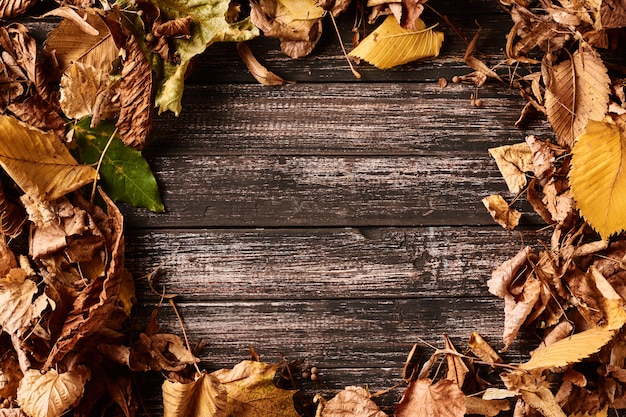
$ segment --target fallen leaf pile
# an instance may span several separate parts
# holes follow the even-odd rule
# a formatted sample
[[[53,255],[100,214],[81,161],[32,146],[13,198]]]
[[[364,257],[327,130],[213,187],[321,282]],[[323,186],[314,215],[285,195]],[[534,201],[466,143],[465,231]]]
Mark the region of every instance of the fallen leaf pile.
[[[131,372],[159,372],[166,377],[162,387],[164,416],[296,416],[308,411],[295,399],[297,371],[317,380],[319,375],[295,363],[267,364],[256,359],[210,373],[200,368],[199,361],[186,339],[159,331],[156,310],[146,328],[131,337],[128,319],[134,302],[134,281],[124,266],[124,220],[114,202],[121,201],[158,212],[164,210],[155,178],[141,151],[149,144],[154,111],[180,113],[185,77],[194,58],[215,42],[238,42],[238,52],[257,81],[270,85],[289,83],[265,68],[244,42],[261,34],[279,39],[282,52],[297,59],[311,53],[322,36],[323,21],[347,10],[350,0],[250,0],[249,8],[222,0],[121,0],[98,9],[76,1],[64,2],[46,14],[60,19],[40,50],[24,25],[10,22],[0,26],[0,207],[1,211],[0,272],[0,416],[119,415],[129,417],[137,414],[138,401],[131,382]],[[521,248],[518,254],[495,269],[487,285],[489,292],[503,299],[505,318],[501,350],[496,352],[477,332],[471,335],[462,354],[445,335],[442,348],[413,347],[403,371],[403,394],[395,406],[395,416],[459,417],[468,414],[492,417],[511,410],[516,417],[608,416],[608,409],[626,409],[626,238],[626,82],[610,73],[600,51],[617,45],[626,24],[626,6],[614,0],[558,1],[499,0],[514,22],[505,44],[506,61],[492,66],[475,55],[480,29],[469,43],[463,60],[474,72],[454,78],[479,87],[489,80],[508,81],[528,100],[517,124],[542,113],[554,129],[554,138],[526,137],[524,142],[489,149],[511,194],[486,196],[483,203],[496,222],[508,230],[518,227],[522,214],[511,206],[514,200],[525,198],[552,231],[551,241]],[[439,54],[444,35],[421,20],[425,0],[368,0],[365,10],[371,24],[384,18],[348,55],[383,69]],[[377,393],[351,385],[329,400],[317,395],[315,416],[385,417],[376,403]],[[501,357],[524,327],[533,329],[543,340],[523,363],[504,363]],[[26,12],[35,2],[15,0],[0,4],[0,17],[11,18]]]

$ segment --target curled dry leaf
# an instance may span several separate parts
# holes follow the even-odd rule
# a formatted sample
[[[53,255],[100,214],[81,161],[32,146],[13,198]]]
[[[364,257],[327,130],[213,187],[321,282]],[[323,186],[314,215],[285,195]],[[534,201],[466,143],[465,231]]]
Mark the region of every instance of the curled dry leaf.
[[[240,42],[237,45],[237,52],[255,79],[260,83],[266,85],[273,85],[294,84],[294,82],[285,80],[270,71],[255,58],[247,44]]]
[[[357,47],[349,53],[349,56],[362,59],[381,69],[386,69],[420,59],[428,57],[434,57],[438,56],[444,38],[444,34],[427,27],[421,19],[417,19],[414,30],[403,29],[394,16],[388,16],[383,23],[359,43]]]
[[[176,381],[166,380],[162,386],[164,411],[164,417],[224,417],[228,416],[227,400],[227,392],[218,379],[210,374],[201,373],[196,376],[195,381],[185,384]]]
[[[0,141],[0,164],[25,193],[37,200],[55,200],[93,181],[97,174],[94,168],[87,165],[78,164],[58,137],[51,133],[46,133],[25,124],[10,116],[0,116],[0,137],[12,137],[11,141],[4,140]]]
[[[251,10],[250,15],[252,23],[264,32],[265,36],[278,38],[281,42],[281,48],[284,53],[293,58],[299,58],[308,55],[313,49],[321,37],[322,29],[321,19],[326,11],[317,5],[315,0],[253,0],[250,2]]]
[[[396,412],[395,416],[400,417],[462,417],[466,414],[465,396],[461,390],[455,382],[444,379],[435,384],[429,379],[419,379],[410,382],[396,408]]]
[[[626,210],[624,210],[624,197],[626,193],[626,131],[624,123],[614,123],[612,119],[608,118],[603,121],[589,121],[572,150],[572,164],[569,174],[571,189],[577,208],[588,223],[606,240],[614,233],[618,233],[626,229]]]
[[[521,214],[518,210],[511,208],[502,196],[496,194],[484,198],[482,201],[492,217],[496,222],[506,229],[511,230],[517,226],[521,217]]]
[[[18,389],[17,400],[21,408],[31,417],[59,417],[82,397],[85,385],[90,376],[89,369],[83,366],[79,366],[74,369],[60,374],[54,368],[43,374],[34,369],[28,370],[21,381]]]
[[[362,387],[350,386],[339,392],[333,399],[325,403],[320,403],[321,410],[320,417],[385,417],[387,416],[371,399],[370,393]]]
[[[7,334],[21,336],[28,332],[50,303],[48,297],[44,294],[37,296],[38,290],[37,284],[32,280],[27,277],[27,272],[20,268],[15,268],[10,270],[8,274],[0,280],[0,305],[2,305],[0,312],[0,329]]]
[[[467,366],[459,355],[453,354],[457,352],[454,346],[448,336],[444,334],[445,349],[449,352],[453,353],[446,353],[447,368],[447,372],[446,379],[454,382],[462,389],[465,379],[469,371]]]
[[[510,401],[505,399],[497,400],[485,400],[485,399],[473,396],[466,396],[466,413],[469,415],[480,415],[488,417],[495,417],[501,412],[510,410]]]
[[[571,58],[545,70],[550,74],[545,94],[545,105],[548,119],[556,134],[560,145],[572,148],[577,137],[583,132],[589,120],[602,120],[607,112],[609,103],[610,83],[606,68],[599,54],[590,50],[576,51]]]
[[[507,145],[495,148],[490,148],[489,153],[495,160],[498,167],[511,193],[518,194],[527,184],[526,172],[531,172],[534,170],[533,157],[530,147],[527,143],[519,143],[512,145]]]
[[[11,237],[15,237],[20,234],[24,221],[24,216],[20,207],[17,203],[11,200],[4,192],[4,187],[0,181],[0,228],[1,234]],[[0,273],[0,277],[4,274]]]
[[[468,344],[472,352],[484,362],[501,363],[504,361],[502,359],[498,354],[483,338],[480,334],[476,332],[472,332]]]
[[[5,0],[0,3],[0,19],[4,19],[11,18],[18,16],[26,11],[35,4],[39,0]]]

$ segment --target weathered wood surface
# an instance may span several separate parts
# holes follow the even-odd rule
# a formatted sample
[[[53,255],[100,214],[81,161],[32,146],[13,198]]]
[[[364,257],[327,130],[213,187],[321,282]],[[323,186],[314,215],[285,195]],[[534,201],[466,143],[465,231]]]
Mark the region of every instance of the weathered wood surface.
[[[155,271],[157,289],[179,294],[178,305],[192,343],[204,338],[209,345],[201,352],[202,365],[210,370],[230,366],[247,357],[252,344],[265,360],[301,359],[322,369],[324,386],[301,380],[306,395],[322,391],[328,396],[347,385],[369,386],[372,391],[389,388],[398,383],[407,352],[420,339],[441,346],[441,333],[448,333],[460,348],[476,329],[498,348],[502,330],[502,302],[487,292],[485,283],[494,267],[525,245],[547,237],[550,231],[536,230],[540,222],[522,200],[514,205],[524,212],[525,232],[507,232],[495,226],[479,200],[488,195],[507,190],[486,149],[523,140],[529,132],[544,137],[552,134],[546,121],[533,122],[525,131],[512,127],[525,101],[505,85],[488,85],[477,91],[486,104],[480,109],[469,107],[473,86],[452,84],[441,90],[436,79],[471,72],[462,62],[466,44],[442,23],[446,38],[440,57],[383,72],[362,63],[362,81],[353,79],[329,24],[321,43],[312,57],[292,61],[281,54],[275,40],[261,39],[250,42],[253,51],[273,71],[299,84],[281,87],[258,86],[238,59],[233,44],[214,45],[200,58],[186,86],[181,117],[163,115],[154,120],[156,139],[145,151],[161,185],[167,212],[161,215],[124,207],[127,224],[127,262],[138,282],[138,307],[134,320],[144,324],[160,298],[147,287],[146,276]],[[472,37],[477,21],[483,28],[479,49],[490,63],[498,63],[511,22],[495,1],[450,1],[430,2]],[[160,376],[145,376],[143,402],[152,415],[160,415]],[[507,353],[507,361],[522,361],[535,336],[526,333]],[[181,332],[172,308],[162,306],[159,316],[163,331]],[[395,389],[376,400],[388,411],[402,389]],[[352,17],[344,17],[339,21],[344,40],[351,38]],[[427,11],[426,20],[439,21],[433,13]]]

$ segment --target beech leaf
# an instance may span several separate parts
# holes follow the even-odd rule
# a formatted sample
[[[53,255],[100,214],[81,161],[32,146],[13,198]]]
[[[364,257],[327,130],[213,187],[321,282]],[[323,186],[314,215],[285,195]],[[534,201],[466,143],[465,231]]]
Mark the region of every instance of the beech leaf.
[[[88,368],[79,366],[74,370],[59,374],[55,369],[51,369],[43,375],[37,370],[31,369],[26,372],[19,385],[17,396],[17,400],[21,408],[31,417],[56,417],[60,416],[71,406],[82,397],[85,384],[90,377],[90,372]]]
[[[47,51],[54,52],[59,64],[62,73],[74,62],[80,62],[91,65],[108,73],[111,68],[111,63],[118,55],[118,49],[108,27],[95,12],[86,12],[85,22],[98,32],[98,35],[88,33],[76,22],[67,18],[60,22],[57,28],[50,32],[45,44]]]
[[[434,57],[438,56],[444,37],[443,32],[434,31],[426,26],[421,19],[417,19],[414,31],[402,28],[395,17],[391,15],[386,18],[384,22],[363,40],[355,49],[350,52],[349,56],[363,59],[375,66],[382,69],[386,69],[420,59],[428,57]]]
[[[459,387],[455,382],[444,379],[433,385],[431,379],[419,379],[410,382],[396,408],[396,417],[462,417],[466,414],[465,396]]]
[[[12,117],[1,115],[0,120],[0,164],[25,193],[37,200],[55,200],[95,180],[97,174],[94,168],[87,165],[78,164],[58,137],[50,132],[45,132],[27,125]]]
[[[334,398],[324,404],[321,413],[321,417],[386,417],[387,415],[379,409],[379,407],[371,400],[369,392],[362,387],[350,386],[339,392]]]
[[[210,374],[217,377],[226,389],[228,394],[228,417],[244,417],[252,415],[270,415],[276,417],[296,417],[300,415],[295,411],[292,397],[296,391],[279,389],[274,385],[273,380],[279,365],[253,361],[242,361],[232,369],[222,369]]]
[[[217,378],[211,375],[204,373],[200,373],[193,382],[185,384],[176,381],[168,380],[164,381],[162,387],[164,408],[163,413],[164,417],[225,417],[228,415],[227,410],[227,396],[226,391]]]
[[[525,370],[544,369],[564,366],[581,361],[598,351],[612,339],[617,330],[611,326],[604,326],[586,330],[556,342],[548,346],[537,348],[529,361],[519,366],[519,368]]]
[[[589,120],[602,120],[608,109],[610,86],[610,80],[605,67],[601,58],[597,53],[588,50],[583,52],[577,51],[573,54],[572,59],[564,61],[553,67],[550,72],[550,81],[545,94],[545,106],[548,119],[556,133],[560,145],[572,147],[576,138],[584,129]]]
[[[587,222],[606,240],[613,234],[626,229],[626,210],[624,210],[626,191],[626,133],[621,125],[615,123],[608,117],[603,121],[590,121],[572,149],[572,164],[569,174],[570,185],[576,206]]]
[[[100,174],[102,187],[113,200],[123,201],[138,207],[144,207],[156,212],[162,212],[164,208],[156,181],[148,164],[139,151],[125,146],[116,134],[108,148],[100,168]],[[90,119],[86,117],[73,126],[78,145],[80,157],[84,162],[93,164],[97,163],[115,129],[111,122],[105,121],[92,130],[90,127]]]

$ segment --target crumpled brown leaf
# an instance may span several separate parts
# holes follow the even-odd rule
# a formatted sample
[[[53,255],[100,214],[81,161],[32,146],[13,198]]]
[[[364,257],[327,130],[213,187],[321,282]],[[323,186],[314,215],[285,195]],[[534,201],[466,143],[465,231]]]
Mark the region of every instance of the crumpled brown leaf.
[[[39,290],[35,281],[28,278],[26,271],[20,268],[15,268],[10,270],[6,277],[0,279],[0,305],[2,305],[2,309],[0,309],[0,326],[1,330],[11,335],[16,335],[20,337],[28,331],[49,305],[50,301],[48,297],[44,294],[38,295]]]
[[[445,379],[433,384],[430,379],[419,379],[410,382],[396,408],[396,412],[395,416],[400,417],[462,417],[466,414],[465,396],[461,390],[455,382]]]
[[[210,374],[200,373],[196,377],[192,382],[185,384],[175,381],[167,380],[162,384],[164,411],[164,417],[224,417],[232,415],[228,413],[227,402],[228,402],[227,391],[216,377]]]
[[[0,4],[0,19],[4,19],[11,18],[18,16],[26,11],[35,4],[39,0],[3,0]]]
[[[499,169],[511,193],[518,194],[527,184],[526,172],[532,172],[534,168],[533,161],[532,151],[527,143],[519,143],[512,145],[507,145],[489,149],[489,154],[494,158]]]
[[[362,387],[348,386],[327,402],[320,402],[318,413],[323,417],[385,417],[388,415],[381,411],[379,407],[372,401],[370,393]],[[321,414],[319,410],[321,407]]]
[[[495,194],[484,198],[482,201],[492,217],[496,222],[506,229],[511,230],[515,228],[519,223],[522,213],[515,209],[511,208],[501,195]]]
[[[237,52],[255,79],[260,83],[264,85],[274,85],[293,84],[296,82],[285,80],[269,70],[264,66],[255,58],[247,44],[243,42],[237,42]]]

